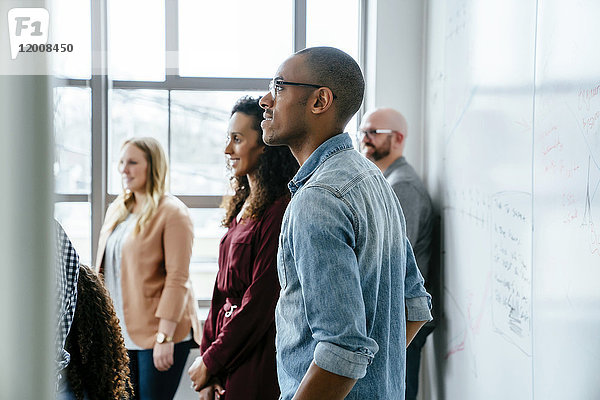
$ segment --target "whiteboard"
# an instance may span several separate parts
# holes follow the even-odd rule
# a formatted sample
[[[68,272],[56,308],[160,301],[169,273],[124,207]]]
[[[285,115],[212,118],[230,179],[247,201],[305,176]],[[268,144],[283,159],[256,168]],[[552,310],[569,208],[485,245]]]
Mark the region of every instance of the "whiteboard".
[[[441,377],[440,397],[448,399],[600,399],[600,380],[595,376],[600,363],[600,24],[600,2],[592,0],[563,1],[525,0],[432,0],[429,7],[428,57],[426,105],[427,181],[443,219],[443,299],[443,317],[435,338],[437,376]]]

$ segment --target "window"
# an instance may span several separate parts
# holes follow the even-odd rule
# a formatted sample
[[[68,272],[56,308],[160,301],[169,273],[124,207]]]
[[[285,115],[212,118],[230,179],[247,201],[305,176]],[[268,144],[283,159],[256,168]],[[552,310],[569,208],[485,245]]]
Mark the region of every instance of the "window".
[[[105,209],[122,189],[117,167],[121,144],[127,137],[150,136],[157,138],[167,153],[170,165],[171,191],[189,207],[194,226],[195,239],[191,264],[191,276],[197,298],[205,301],[211,299],[217,268],[218,246],[225,229],[219,224],[225,212],[218,207],[229,188],[224,152],[226,129],[232,104],[242,95],[263,96],[278,65],[293,52],[308,45],[329,45],[342,48],[358,60],[360,27],[359,18],[361,0],[329,0],[317,3],[313,0],[266,0],[259,3],[240,0],[224,0],[220,2],[200,2],[195,0],[123,1],[112,0],[72,2],[53,0],[50,12],[75,23],[55,25],[54,35],[62,42],[74,42],[79,51],[70,58],[61,58],[55,67],[57,77],[54,92],[55,159],[54,170],[56,195],[55,216],[63,225],[85,264],[92,262]],[[349,132],[356,131],[356,118],[346,127]],[[145,17],[138,17],[142,8]]]
[[[108,71],[111,78],[117,80],[164,81],[165,77],[165,1],[127,0],[128,1],[108,0],[108,25],[109,59],[110,67]],[[140,13],[143,8],[144,12]]]
[[[80,263],[87,265],[92,265],[91,242],[91,208],[89,202],[59,202],[55,204],[55,218],[61,224],[68,235],[73,245],[80,257]]]
[[[91,3],[86,1],[53,0],[48,8],[50,15],[50,21],[69,21],[65,23],[53,24],[49,34],[49,43],[57,43],[72,44],[74,51],[62,53],[53,57],[53,62],[52,69],[55,76],[66,77],[77,79],[91,79]]]
[[[54,89],[54,101],[55,161],[54,166],[55,192],[65,194],[91,194],[91,92],[89,88],[59,87]]]
[[[179,0],[179,38],[180,50],[179,55],[181,76],[253,78],[271,78],[278,64],[293,52],[293,31],[291,27],[293,19],[293,1],[265,0],[258,2],[243,0],[223,0],[216,2],[189,0]]]
[[[242,91],[173,91],[171,97],[171,189],[174,194],[197,195],[215,195],[220,196],[227,192],[229,186],[224,153],[226,131],[231,109],[236,100],[244,95],[261,96],[264,92]]]
[[[330,0],[326,1],[318,0],[307,0],[306,47],[321,46],[334,46],[344,51],[359,61],[359,36],[360,0]]]
[[[108,141],[108,186],[110,194],[119,194],[121,190],[121,180],[118,170],[118,163],[122,144],[127,138],[149,136],[157,139],[165,151],[169,150],[168,129],[169,118],[168,111],[168,91],[162,90],[135,89],[131,90],[114,89],[110,91],[109,100],[109,107],[110,111]]]

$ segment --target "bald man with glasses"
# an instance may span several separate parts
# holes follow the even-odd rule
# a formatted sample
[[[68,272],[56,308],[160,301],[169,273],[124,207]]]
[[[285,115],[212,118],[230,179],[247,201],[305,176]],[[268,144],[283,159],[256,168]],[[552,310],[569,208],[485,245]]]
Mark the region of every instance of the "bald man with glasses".
[[[399,112],[390,108],[379,108],[366,113],[363,118],[357,139],[361,147],[361,152],[380,169],[390,184],[402,207],[406,223],[406,229],[409,240],[413,247],[418,267],[425,279],[426,285],[429,281],[429,264],[432,250],[433,210],[431,200],[424,185],[412,167],[403,156],[408,129],[405,117]],[[406,400],[415,400],[417,395],[421,352],[428,336],[433,330],[433,322],[428,322],[418,333],[410,344],[407,350],[406,367]]]

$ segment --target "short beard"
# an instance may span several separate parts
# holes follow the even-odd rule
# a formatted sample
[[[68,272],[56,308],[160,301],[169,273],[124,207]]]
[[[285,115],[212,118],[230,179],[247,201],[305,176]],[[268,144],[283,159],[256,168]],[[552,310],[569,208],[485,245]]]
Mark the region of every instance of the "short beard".
[[[378,148],[373,146],[375,150],[374,152],[366,157],[372,161],[378,161],[386,157],[390,154],[391,148],[391,138],[392,140],[391,134],[386,141]]]

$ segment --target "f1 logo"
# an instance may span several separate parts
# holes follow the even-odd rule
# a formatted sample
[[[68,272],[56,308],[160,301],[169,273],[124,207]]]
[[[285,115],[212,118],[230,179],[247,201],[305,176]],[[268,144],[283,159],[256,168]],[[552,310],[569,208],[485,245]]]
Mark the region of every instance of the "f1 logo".
[[[12,60],[16,58],[22,45],[31,44],[46,44],[48,39],[49,17],[48,9],[43,8],[13,8],[8,11],[8,22],[10,39],[11,55]]]

